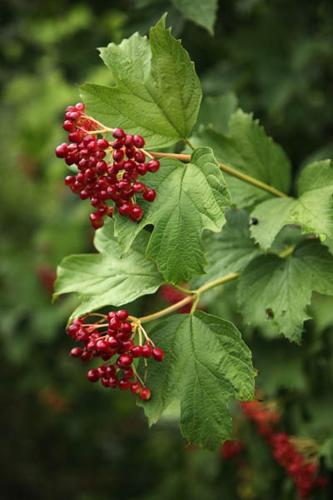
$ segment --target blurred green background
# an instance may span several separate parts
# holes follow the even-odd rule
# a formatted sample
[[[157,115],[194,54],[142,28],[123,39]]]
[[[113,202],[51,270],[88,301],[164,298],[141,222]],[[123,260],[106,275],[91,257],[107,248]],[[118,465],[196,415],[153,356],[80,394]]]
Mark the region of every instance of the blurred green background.
[[[307,159],[331,157],[333,149],[332,93],[333,89],[333,6],[332,0],[220,0],[214,35],[181,16],[174,0],[95,0],[2,0],[0,44],[1,147],[0,336],[0,393],[1,397],[0,498],[7,500],[36,499],[114,500],[121,499],[159,500],[176,499],[294,499],[295,494],[291,483],[273,462],[269,451],[245,424],[242,432],[247,444],[243,467],[224,461],[219,453],[201,451],[185,445],[173,420],[166,420],[149,431],[142,415],[130,395],[110,393],[86,382],[84,367],[67,355],[71,345],[64,331],[66,319],[74,305],[70,297],[51,304],[52,285],[56,266],[64,255],[92,250],[92,233],[88,219],[88,204],[80,202],[62,185],[66,166],[54,156],[54,147],[66,138],[61,124],[64,107],[78,101],[78,86],[85,81],[108,83],[108,71],[99,60],[96,47],[116,42],[138,30],[143,34],[167,10],[174,34],[181,37],[196,64],[206,95],[218,95],[231,91],[236,94],[243,109],[254,112],[268,131],[289,153],[296,172]],[[310,437],[318,441],[327,477],[333,464],[332,393],[333,369],[333,301],[316,295],[313,306],[316,320],[307,323],[303,347],[270,338],[269,333],[244,330],[260,372],[258,386],[268,398],[277,399],[283,413],[283,428],[290,433]],[[241,323],[234,309],[233,290],[231,286],[227,297],[214,295],[211,308]],[[135,307],[144,312],[159,297],[138,302]],[[315,498],[333,498],[329,485],[325,492],[316,493]]]

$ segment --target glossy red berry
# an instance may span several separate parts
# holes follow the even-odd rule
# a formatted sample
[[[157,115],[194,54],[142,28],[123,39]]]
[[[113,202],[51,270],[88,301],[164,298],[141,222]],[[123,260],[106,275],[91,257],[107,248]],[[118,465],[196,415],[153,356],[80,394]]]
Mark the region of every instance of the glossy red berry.
[[[82,350],[80,347],[75,347],[73,348],[72,348],[70,352],[70,356],[75,357],[81,357],[83,351]]]
[[[159,170],[160,166],[160,162],[157,160],[151,160],[147,163],[147,167],[148,171],[153,172],[157,172]]]
[[[119,128],[115,128],[112,133],[113,137],[117,139],[126,138],[126,134],[123,129]]]
[[[136,357],[141,357],[143,354],[143,350],[142,346],[136,345],[138,346],[134,346],[131,348],[131,352],[133,356],[133,357],[138,358]]]
[[[148,358],[152,356],[153,354],[153,348],[148,344],[144,344],[146,345],[142,346],[142,355],[146,358]]]
[[[151,399],[151,392],[149,388],[145,387],[146,388],[143,388],[140,394],[140,398],[144,401],[149,401],[147,400]]]
[[[119,386],[120,390],[127,390],[131,388],[131,382],[129,380],[123,379],[119,381]]]
[[[116,312],[116,315],[119,320],[123,321],[127,319],[129,315],[127,311],[123,309],[124,310],[120,310]]]
[[[133,356],[129,354],[123,354],[118,358],[117,363],[117,365],[121,368],[126,368],[130,366],[132,364],[133,360]]]
[[[100,373],[99,375],[98,369],[90,369],[87,373],[87,377],[90,382],[96,382],[100,377]]]
[[[133,137],[133,141],[134,145],[138,148],[143,148],[145,144],[145,142],[142,136],[138,135],[134,135]]]
[[[56,156],[60,158],[65,158],[67,154],[68,148],[68,147],[67,143],[63,143],[58,146],[57,147],[55,151],[56,152]]]
[[[153,189],[148,189],[147,191],[143,193],[143,197],[146,201],[151,202],[153,202],[155,200],[156,196],[156,191]]]
[[[134,394],[138,394],[141,390],[141,384],[139,382],[135,382],[131,384],[131,392]]]
[[[90,220],[94,228],[97,229],[103,226],[104,225],[104,221],[102,217],[97,214],[93,213],[91,214],[90,215]]]
[[[141,207],[137,205],[133,205],[131,210],[130,213],[130,217],[133,221],[137,221],[141,220],[141,219],[143,215],[143,211]]]
[[[152,355],[155,360],[159,362],[162,362],[164,357],[164,351],[160,348],[155,347],[154,349],[153,347]]]

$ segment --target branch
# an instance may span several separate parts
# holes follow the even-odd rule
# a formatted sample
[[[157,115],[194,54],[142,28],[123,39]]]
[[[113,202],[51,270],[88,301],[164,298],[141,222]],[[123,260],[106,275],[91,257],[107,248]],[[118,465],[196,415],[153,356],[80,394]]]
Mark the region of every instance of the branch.
[[[219,162],[220,169],[226,173],[243,181],[267,192],[275,196],[279,197],[283,197],[287,198],[288,196],[284,193],[278,190],[272,186],[264,182],[257,179],[229,166]],[[187,154],[177,154],[169,153],[153,152],[149,153],[155,158],[170,158],[177,159],[184,162],[189,162],[191,159],[191,155]]]
[[[207,283],[202,286],[196,290],[189,292],[188,291],[189,295],[180,301],[174,304],[155,313],[145,316],[136,319],[137,322],[142,323],[152,321],[158,319],[178,310],[179,309],[188,304],[195,301],[198,302],[200,297],[202,293],[204,293],[208,290],[234,280],[238,278],[241,275],[238,273],[230,273],[230,274]]]

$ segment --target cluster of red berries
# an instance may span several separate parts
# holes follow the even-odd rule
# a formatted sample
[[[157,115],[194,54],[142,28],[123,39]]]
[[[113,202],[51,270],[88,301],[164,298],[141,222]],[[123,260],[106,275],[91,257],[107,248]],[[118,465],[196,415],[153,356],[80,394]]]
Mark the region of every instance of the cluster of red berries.
[[[156,194],[155,190],[149,188],[137,179],[149,172],[156,172],[160,166],[159,161],[154,159],[146,162],[146,154],[143,149],[145,142],[141,136],[127,134],[120,128],[113,129],[112,133],[114,140],[110,142],[103,136],[104,131],[112,130],[107,128],[97,129],[102,126],[92,118],[84,114],[85,108],[83,103],[79,103],[74,106],[67,106],[63,127],[68,133],[69,143],[60,144],[56,149],[56,157],[64,158],[67,165],[76,165],[79,173],[65,177],[65,184],[69,186],[73,192],[79,195],[81,199],[89,199],[94,210],[90,215],[91,223],[95,229],[103,226],[105,216],[113,217],[115,207],[121,215],[126,216],[135,221],[140,221],[144,213],[141,207],[136,201],[136,196],[140,194],[148,202],[154,201]],[[112,207],[108,205],[108,201],[114,202]]]
[[[163,360],[164,354],[163,350],[154,346],[153,342],[147,338],[145,345],[135,345],[136,329],[128,319],[128,313],[125,309],[115,312],[111,312],[101,320],[91,324],[85,323],[85,318],[77,318],[67,327],[67,333],[76,341],[82,343],[82,347],[71,348],[70,355],[79,358],[84,362],[93,358],[101,358],[104,362],[99,367],[90,369],[87,373],[88,381],[95,382],[100,380],[102,385],[107,388],[118,388],[122,390],[128,390],[137,395],[143,400],[149,400],[151,396],[151,390],[144,385],[136,370],[134,362],[135,358],[152,358],[159,362]],[[112,362],[109,361],[115,356]]]
[[[265,404],[259,401],[255,400],[256,401],[245,402],[241,403],[241,405],[243,412],[249,420],[252,420],[256,425],[259,434],[263,436],[269,436],[273,431],[275,425],[280,421],[280,414],[267,404]]]
[[[306,460],[302,454],[297,450],[287,434],[283,432],[278,433],[273,433],[269,439],[269,443],[272,447],[274,457],[278,464],[286,470],[288,474],[293,480],[296,487],[301,498],[307,498],[315,488],[321,488],[325,486],[327,480],[322,476],[318,475],[318,466],[316,462]]]
[[[272,448],[273,456],[279,465],[285,469],[287,473],[292,479],[297,489],[300,498],[308,498],[314,489],[324,487],[326,483],[326,479],[319,474],[317,462],[311,461],[307,459],[298,451],[292,440],[285,432],[274,432],[274,426],[279,420],[279,416],[275,411],[258,401],[241,403],[244,414],[256,424],[259,433],[264,436],[265,440]]]

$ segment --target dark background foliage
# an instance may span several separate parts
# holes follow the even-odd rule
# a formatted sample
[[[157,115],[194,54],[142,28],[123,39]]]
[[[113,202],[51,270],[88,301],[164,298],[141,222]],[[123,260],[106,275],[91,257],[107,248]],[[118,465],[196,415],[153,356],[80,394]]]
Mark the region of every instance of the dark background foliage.
[[[185,445],[171,417],[149,431],[141,413],[129,395],[108,393],[86,383],[84,368],[67,356],[70,343],[64,332],[65,320],[74,305],[70,298],[51,304],[51,289],[56,265],[64,255],[91,249],[92,234],[86,219],[88,207],[76,201],[63,186],[64,166],[54,156],[54,146],[64,139],[61,122],[64,107],[78,100],[78,85],[86,80],[107,83],[109,75],[100,62],[95,48],[111,41],[118,42],[136,30],[145,33],[164,11],[169,11],[169,22],[191,54],[207,95],[235,92],[243,109],[254,112],[268,131],[288,152],[296,172],[308,158],[329,158],[333,149],[332,126],[333,46],[333,3],[328,0],[306,2],[299,0],[221,0],[219,5],[214,38],[202,28],[182,18],[174,6],[166,0],[123,0],[90,2],[82,0],[2,0],[0,45],[1,149],[0,334],[1,449],[1,497],[7,500],[68,498],[81,500],[128,499],[240,499],[295,498],[292,486],[273,462],[265,445],[248,430],[243,430],[248,448],[245,465],[240,469],[222,460],[219,453],[204,452]],[[316,439],[321,446],[326,467],[333,464],[332,402],[331,393],[333,374],[333,300],[315,296],[314,301],[315,321],[307,322],[303,346],[299,347],[284,340],[271,340],[268,332],[246,332],[259,373],[258,386],[268,399],[277,398],[282,409],[284,429],[291,433]],[[217,296],[212,308],[234,317],[233,306]],[[141,311],[147,310],[157,298],[149,298],[135,305]],[[316,498],[330,498],[327,490],[317,494]]]

